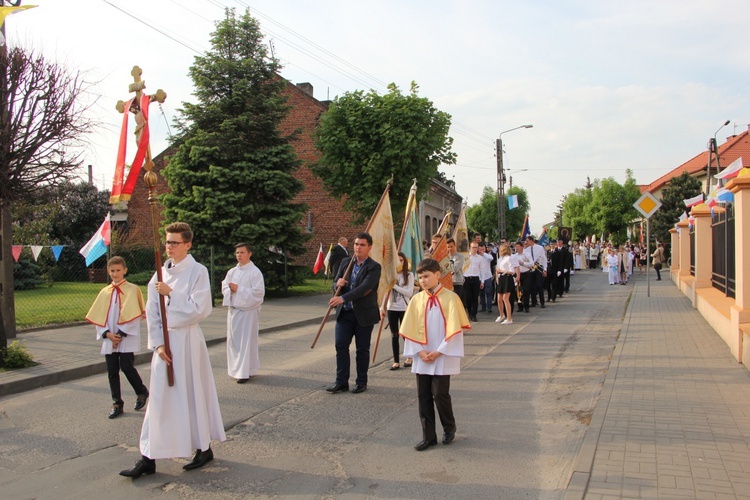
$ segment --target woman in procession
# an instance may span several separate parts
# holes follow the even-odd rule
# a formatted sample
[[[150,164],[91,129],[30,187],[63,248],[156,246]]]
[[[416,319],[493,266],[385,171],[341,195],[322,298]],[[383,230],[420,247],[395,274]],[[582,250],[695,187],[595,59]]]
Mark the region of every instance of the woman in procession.
[[[520,272],[516,260],[512,258],[510,248],[507,243],[500,246],[498,262],[496,269],[497,299],[499,315],[495,321],[504,324],[512,324],[511,292],[515,289],[515,285],[516,281],[520,282]]]
[[[387,314],[387,319],[392,337],[393,363],[390,370],[396,370],[400,368],[400,353],[399,328],[402,321],[409,301],[415,290],[415,282],[414,277],[410,270],[409,262],[406,256],[403,252],[398,252],[398,256],[400,264],[398,270],[398,283],[394,285],[386,304],[381,305],[380,314],[382,320]],[[412,358],[406,358],[404,362],[404,367],[408,368],[412,366]]]

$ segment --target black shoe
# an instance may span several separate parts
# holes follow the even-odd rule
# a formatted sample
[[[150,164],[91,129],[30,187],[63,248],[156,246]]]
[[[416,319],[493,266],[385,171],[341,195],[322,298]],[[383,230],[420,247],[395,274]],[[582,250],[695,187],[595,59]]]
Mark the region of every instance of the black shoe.
[[[545,305],[543,304],[541,304],[540,308],[545,308]]]
[[[556,299],[554,297],[553,299],[552,297],[551,302],[555,303]]]
[[[487,313],[491,315],[492,314],[492,310],[487,310]]]
[[[150,459],[144,456],[140,460],[136,462],[134,467],[130,469],[120,471],[119,474],[125,477],[131,477],[132,479],[136,479],[142,475],[149,475],[155,473],[155,460]]]
[[[249,378],[240,378],[242,379],[238,379],[235,381],[239,384],[244,384],[248,382],[249,380]]]
[[[124,406],[115,404],[112,408],[109,414],[108,418],[111,419],[117,418],[119,415],[123,414],[123,407]]]
[[[196,453],[191,462],[183,466],[183,470],[193,470],[202,467],[209,462],[213,460],[214,456],[210,446],[207,451],[196,450]]]
[[[326,389],[327,392],[332,393],[345,392],[349,390],[349,388],[348,384],[339,384],[337,383],[327,388]]]
[[[445,432],[442,440],[442,444],[445,445],[449,444],[454,440],[455,436],[455,431],[453,432]]]
[[[525,313],[529,313],[530,312],[529,307],[524,307],[524,311]]]
[[[538,306],[537,305],[536,303],[532,303],[530,306],[531,307],[533,308]]]
[[[437,444],[437,440],[428,441],[426,440],[422,440],[413,448],[418,451],[423,451],[425,450],[431,446],[433,446]]]
[[[137,398],[136,402],[133,409],[137,411],[143,409],[146,405],[149,395],[148,391],[145,393],[137,396]]]
[[[367,385],[365,384],[356,384],[354,388],[351,392],[355,394],[361,393],[366,391],[367,389]]]

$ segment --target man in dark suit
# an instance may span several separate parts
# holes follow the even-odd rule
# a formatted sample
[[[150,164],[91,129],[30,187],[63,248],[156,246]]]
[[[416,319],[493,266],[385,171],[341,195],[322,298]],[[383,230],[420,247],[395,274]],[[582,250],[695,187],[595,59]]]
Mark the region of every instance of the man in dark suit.
[[[346,237],[342,237],[338,239],[338,243],[331,251],[331,255],[329,259],[329,264],[331,271],[332,276],[336,276],[338,272],[339,265],[342,260],[349,255],[347,249],[348,241]]]
[[[555,286],[554,290],[556,296],[562,298],[565,291],[565,274],[570,272],[569,262],[573,259],[563,239],[557,239],[557,247],[553,255],[555,271]]]
[[[351,363],[349,349],[353,338],[356,346],[356,365],[357,375],[352,393],[361,393],[367,389],[371,336],[373,328],[380,320],[377,292],[381,274],[381,265],[369,257],[373,242],[370,234],[365,232],[358,234],[354,242],[353,257],[342,259],[334,283],[334,287],[342,287],[341,294],[330,298],[329,306],[337,308],[335,331],[335,340],[337,371],[335,383],[325,390],[332,393],[348,391]],[[347,274],[347,269],[353,258],[351,269]]]

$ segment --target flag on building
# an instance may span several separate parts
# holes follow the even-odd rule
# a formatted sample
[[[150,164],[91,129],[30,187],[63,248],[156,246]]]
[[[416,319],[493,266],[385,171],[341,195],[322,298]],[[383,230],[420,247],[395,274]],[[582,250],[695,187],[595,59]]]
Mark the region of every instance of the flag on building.
[[[316,274],[322,269],[323,269],[325,264],[324,261],[324,257],[322,244],[321,242],[314,266],[313,267],[313,273]]]
[[[727,167],[718,174],[714,176],[717,179],[722,180],[726,180],[731,179],[738,176],[739,172],[743,167],[743,161],[741,156],[734,161]]]
[[[410,269],[413,274],[416,274],[416,266],[424,259],[424,250],[422,244],[422,239],[418,214],[417,209],[417,187],[415,182],[411,188],[405,211],[405,223],[401,239],[401,250],[406,256],[410,264]]]
[[[104,221],[97,231],[87,243],[81,248],[79,252],[85,259],[87,267],[91,265],[94,261],[106,253],[111,240],[111,229],[110,214],[108,213]]]
[[[518,196],[516,195],[512,195],[508,196],[508,204],[509,210],[511,210],[518,207],[519,206],[518,201]]]
[[[394,226],[390,200],[388,191],[386,191],[369,224],[368,231],[374,240],[369,256],[381,265],[381,276],[378,291],[378,305],[382,304],[383,298],[397,282],[398,252],[397,244],[394,233]]]
[[[694,197],[688,199],[684,199],[683,201],[686,207],[686,208],[690,208],[699,204],[703,202],[704,200],[704,196],[702,192]]]

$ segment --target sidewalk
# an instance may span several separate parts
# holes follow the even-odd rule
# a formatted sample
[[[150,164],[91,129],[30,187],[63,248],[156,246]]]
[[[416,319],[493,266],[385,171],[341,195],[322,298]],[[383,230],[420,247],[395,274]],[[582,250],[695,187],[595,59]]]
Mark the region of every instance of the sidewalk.
[[[106,372],[106,368],[93,327],[87,323],[69,327],[34,331],[26,333],[18,333],[16,340],[22,341],[39,365],[30,368],[0,373],[0,397]],[[260,334],[307,325],[319,325],[327,309],[328,294],[269,300],[263,303],[260,319]],[[211,346],[226,341],[226,308],[216,307],[208,318],[201,323],[207,345]],[[147,341],[145,321],[142,321],[141,336],[141,351],[136,356],[136,364],[146,363],[151,360],[152,352],[146,349]],[[311,330],[311,343],[318,328],[314,326]]]
[[[750,498],[750,374],[747,369],[733,360],[726,345],[671,281],[651,282],[651,297],[647,296],[647,282],[638,280],[635,285],[603,389],[584,439],[565,498]]]

